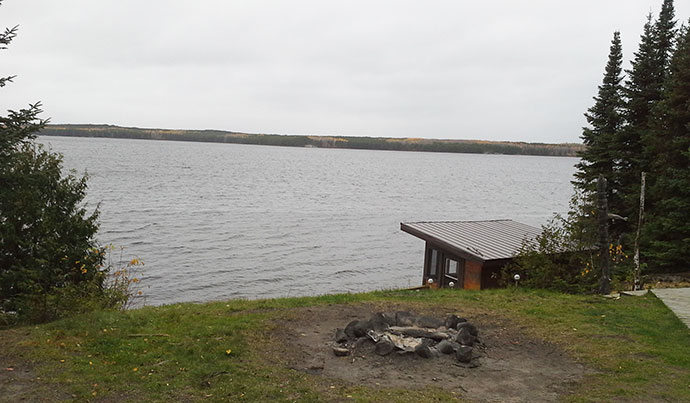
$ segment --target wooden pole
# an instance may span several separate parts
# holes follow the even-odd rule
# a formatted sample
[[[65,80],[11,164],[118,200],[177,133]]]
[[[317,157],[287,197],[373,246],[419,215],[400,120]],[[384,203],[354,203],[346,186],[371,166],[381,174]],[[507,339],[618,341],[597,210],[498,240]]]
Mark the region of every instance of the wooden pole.
[[[645,195],[646,173],[642,171],[641,176],[641,182],[640,199],[638,220],[638,224],[636,234],[634,250],[634,263],[635,267],[634,272],[634,281],[633,290],[637,290],[641,289],[641,271],[639,257],[639,241],[641,229],[643,221]]]
[[[607,187],[607,181],[603,175],[599,175],[597,183],[598,218],[599,252],[600,264],[602,268],[602,274],[600,286],[600,293],[605,295],[610,293],[610,269],[608,223]]]

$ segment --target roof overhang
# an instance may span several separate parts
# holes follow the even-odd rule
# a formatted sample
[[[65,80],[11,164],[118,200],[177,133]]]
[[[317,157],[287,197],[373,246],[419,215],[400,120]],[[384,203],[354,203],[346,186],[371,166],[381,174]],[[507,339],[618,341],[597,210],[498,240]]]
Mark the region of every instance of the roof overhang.
[[[450,221],[404,222],[400,224],[401,230],[417,237],[463,258],[483,262],[508,260],[514,257],[524,243],[534,240],[542,231],[538,228],[510,220],[503,220],[467,221]]]
[[[416,229],[405,223],[400,223],[401,230],[419,238],[427,242],[438,246],[455,254],[464,259],[475,260],[482,262],[482,263],[486,261],[484,258],[449,243],[439,238]]]

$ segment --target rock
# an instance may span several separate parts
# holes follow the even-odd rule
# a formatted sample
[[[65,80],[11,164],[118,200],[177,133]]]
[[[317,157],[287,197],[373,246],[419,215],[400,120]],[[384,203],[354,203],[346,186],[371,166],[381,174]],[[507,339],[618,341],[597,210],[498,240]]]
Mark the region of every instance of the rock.
[[[433,358],[435,355],[431,348],[426,344],[428,343],[422,343],[415,348],[415,353],[421,357],[424,358]]]
[[[464,363],[469,363],[472,359],[472,354],[473,350],[472,347],[466,346],[460,346],[456,352],[456,357],[457,361]]]
[[[355,339],[356,337],[354,331],[355,325],[360,321],[358,320],[354,320],[350,322],[349,322],[347,326],[345,327],[344,332],[349,339]]]
[[[375,353],[381,356],[384,356],[389,354],[395,350],[395,346],[394,345],[391,341],[386,338],[382,338],[375,346]]]
[[[355,350],[356,349],[359,349],[365,345],[371,343],[372,343],[372,339],[370,337],[366,336],[358,338],[355,342],[354,345]]]
[[[367,321],[359,320],[353,320],[345,327],[344,332],[349,339],[354,339],[360,337],[365,336],[371,328],[371,324]]]
[[[387,329],[390,325],[395,325],[395,318],[390,315],[380,312],[373,315],[369,321],[372,329],[379,331],[383,331]]]
[[[472,335],[470,329],[466,327],[464,327],[459,330],[457,335],[455,339],[460,345],[467,346],[473,346],[475,340],[475,336]]]
[[[396,326],[413,326],[415,322],[416,319],[414,315],[407,311],[399,311],[395,313],[395,322]]]
[[[447,329],[456,329],[457,325],[460,323],[467,322],[467,319],[459,317],[455,315],[450,315],[445,319],[444,324]]]
[[[334,338],[335,342],[340,343],[345,343],[348,339],[348,337],[345,332],[342,328],[337,328],[335,332],[335,336]]]
[[[458,344],[448,340],[441,340],[435,347],[437,350],[444,354],[451,354],[455,352],[460,346]]]
[[[354,326],[354,335],[357,337],[362,337],[367,335],[368,331],[372,329],[371,324],[369,321],[357,321],[357,322]]]
[[[463,328],[468,328],[470,332],[473,336],[478,336],[478,329],[472,324],[468,322],[462,322],[457,324],[456,328],[459,332]]]
[[[350,353],[348,349],[346,348],[338,347],[334,347],[332,348],[334,355],[335,355],[340,357],[349,355]],[[324,366],[321,366],[321,370],[323,367]]]
[[[416,322],[415,322],[417,326],[425,328],[438,328],[442,326],[443,326],[443,322],[440,320],[436,318],[428,316],[422,316],[418,318],[417,318]]]

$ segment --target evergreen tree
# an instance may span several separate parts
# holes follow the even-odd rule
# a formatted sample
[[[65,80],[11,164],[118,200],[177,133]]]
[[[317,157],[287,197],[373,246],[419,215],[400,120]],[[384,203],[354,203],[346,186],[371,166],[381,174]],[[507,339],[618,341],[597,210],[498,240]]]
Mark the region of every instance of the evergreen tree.
[[[618,134],[617,144],[620,166],[619,184],[622,204],[617,206],[619,214],[630,218],[633,223],[638,213],[641,172],[649,172],[654,155],[646,145],[655,141],[652,128],[653,110],[663,96],[664,82],[668,74],[670,56],[673,50],[673,38],[675,34],[675,25],[673,0],[664,0],[658,19],[653,23],[651,13],[647,19],[638,49],[631,64],[632,68],[626,71],[628,78],[625,83],[624,94],[626,99],[625,110],[626,127]]]
[[[622,204],[619,208],[617,213],[630,218],[632,223],[637,215],[640,185],[640,176],[643,171],[648,172],[651,158],[645,151],[643,144],[643,136],[650,131],[652,108],[661,98],[663,75],[663,71],[658,61],[656,26],[651,19],[653,15],[649,14],[641,38],[639,47],[631,62],[632,68],[626,71],[628,78],[625,83],[624,92],[626,101],[624,112],[626,126],[620,131],[616,140],[619,155],[620,167],[620,174],[619,178],[622,191]]]
[[[22,320],[39,321],[50,320],[69,311],[79,310],[103,300],[106,270],[102,267],[103,255],[94,238],[98,228],[97,221],[98,211],[88,214],[84,206],[86,179],[62,174],[62,156],[46,150],[33,142],[37,132],[47,122],[38,118],[41,111],[39,103],[18,111],[9,110],[7,116],[0,116],[0,326],[8,316],[5,312],[15,312]],[[0,33],[0,48],[5,48],[16,35],[16,27]],[[11,81],[13,76],[0,78],[0,87]]]
[[[675,15],[673,0],[664,0],[661,11],[655,25],[656,31],[656,41],[657,55],[659,66],[664,73],[664,78],[668,74],[671,57],[673,53],[673,44],[676,33],[675,27],[676,23],[674,19]]]
[[[677,271],[686,270],[690,261],[690,29],[686,27],[681,30],[676,49],[670,61],[669,72],[663,99],[654,110],[655,116],[653,131],[656,141],[650,144],[650,152],[655,155],[651,176],[656,179],[649,192],[650,200],[653,206],[649,214],[646,229],[649,245],[645,252],[657,271]]]
[[[615,142],[624,122],[624,118],[622,114],[623,104],[621,83],[622,79],[622,50],[619,32],[615,32],[611,44],[602,84],[598,88],[598,94],[594,98],[595,102],[585,115],[589,126],[584,128],[581,138],[587,148],[579,154],[581,160],[576,166],[578,170],[575,175],[574,184],[586,193],[595,192],[597,179],[601,174],[609,180],[609,202],[614,205],[618,197],[616,182],[617,159]]]

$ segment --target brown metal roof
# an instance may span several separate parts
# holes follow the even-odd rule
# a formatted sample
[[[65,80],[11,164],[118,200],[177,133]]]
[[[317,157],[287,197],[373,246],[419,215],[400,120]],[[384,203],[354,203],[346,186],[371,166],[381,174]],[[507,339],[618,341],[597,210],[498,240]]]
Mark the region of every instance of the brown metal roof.
[[[463,256],[469,255],[483,261],[513,258],[518,251],[524,240],[531,240],[541,233],[540,229],[511,220],[491,220],[489,221],[453,221],[415,222],[401,223],[401,230],[425,240],[447,248]]]

